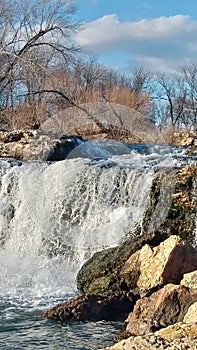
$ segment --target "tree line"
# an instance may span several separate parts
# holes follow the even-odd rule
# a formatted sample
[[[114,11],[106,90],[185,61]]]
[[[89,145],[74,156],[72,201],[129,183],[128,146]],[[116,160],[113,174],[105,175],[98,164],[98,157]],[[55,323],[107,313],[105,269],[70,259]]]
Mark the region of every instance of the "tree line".
[[[10,128],[30,128],[39,126],[43,121],[69,106],[76,106],[89,102],[108,101],[128,106],[140,112],[155,123],[161,130],[170,125],[180,130],[196,131],[197,125],[197,63],[190,63],[180,68],[176,73],[170,74],[163,72],[151,72],[139,67],[129,74],[123,74],[113,69],[98,63],[96,58],[77,47],[74,40],[76,31],[81,30],[80,25],[75,21],[76,8],[74,0],[26,0],[22,1],[10,0],[1,0],[0,5],[0,125],[6,125]]]

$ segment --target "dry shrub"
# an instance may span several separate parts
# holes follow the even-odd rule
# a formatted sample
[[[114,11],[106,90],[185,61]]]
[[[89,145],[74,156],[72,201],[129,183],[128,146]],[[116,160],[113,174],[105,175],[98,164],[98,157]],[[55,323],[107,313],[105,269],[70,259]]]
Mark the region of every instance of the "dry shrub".
[[[83,89],[81,94],[80,101],[76,101],[76,102],[85,103],[94,102],[98,102],[102,101],[103,98],[102,95],[101,91],[98,89],[90,89],[86,88],[84,89]]]
[[[19,105],[14,108],[9,107],[5,109],[1,113],[4,121],[8,126],[10,130],[17,129],[30,129],[39,127],[40,124],[46,119],[47,113],[45,108],[45,104],[42,102],[32,102],[30,103],[23,103]]]
[[[161,132],[161,143],[169,145],[178,145],[178,135],[180,135],[180,131],[177,126],[170,124],[166,129]]]
[[[132,92],[129,88],[125,87],[117,87],[115,86],[110,88],[108,93],[108,97],[107,97],[110,102],[113,102],[118,104],[125,105],[140,112],[145,115],[146,115],[148,110],[151,103],[150,96],[146,93],[140,93],[136,94]]]

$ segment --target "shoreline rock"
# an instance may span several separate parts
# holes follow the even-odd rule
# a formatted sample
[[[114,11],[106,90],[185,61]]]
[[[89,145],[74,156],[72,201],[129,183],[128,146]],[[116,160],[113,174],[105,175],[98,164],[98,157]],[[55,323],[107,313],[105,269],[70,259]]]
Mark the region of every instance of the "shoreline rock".
[[[87,139],[83,139],[81,136],[71,135],[64,135],[44,134],[37,130],[24,131],[19,130],[8,132],[4,131],[0,131],[0,158],[15,158],[21,160],[32,160],[55,161],[65,160],[63,159],[69,158],[69,154],[71,154],[72,158],[77,157],[77,152],[74,151],[80,143],[84,143]]]
[[[187,350],[185,349],[197,350],[197,323],[188,324],[181,322],[169,326],[154,333],[149,333],[145,335],[141,336],[132,336],[117,343],[113,346],[106,348],[102,350],[159,350],[157,349],[164,350]]]
[[[120,294],[117,294],[113,294],[103,295],[100,296],[96,295],[82,295],[78,296],[67,302],[58,305],[46,312],[43,316],[53,320],[57,320],[62,322],[77,321],[99,321],[103,320],[110,321],[117,321],[124,320],[126,316],[133,307],[135,300],[131,292],[129,296],[129,294],[124,293]]]

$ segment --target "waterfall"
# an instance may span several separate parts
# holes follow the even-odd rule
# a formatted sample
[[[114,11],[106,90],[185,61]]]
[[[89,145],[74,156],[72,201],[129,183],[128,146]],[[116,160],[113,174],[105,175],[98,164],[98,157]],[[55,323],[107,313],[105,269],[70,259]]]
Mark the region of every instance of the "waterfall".
[[[151,185],[154,175],[154,171],[150,169],[124,167],[114,163],[106,164],[85,159],[69,159],[64,161],[54,163],[40,162],[21,162],[13,160],[1,160],[0,189],[0,294],[6,305],[8,300],[15,303],[21,310],[21,304],[27,309],[43,308],[76,293],[75,277],[79,268],[94,252],[117,245],[128,235],[133,233],[136,226],[142,219],[148,202]],[[6,314],[9,318],[10,309],[6,307]],[[16,314],[16,308],[13,312]]]
[[[105,144],[97,142],[87,143],[80,148],[81,158],[73,158],[58,162],[30,161],[19,161],[12,159],[0,159],[0,309],[0,320],[17,319],[27,313],[48,308],[61,301],[70,298],[77,293],[75,280],[76,274],[82,264],[97,251],[117,245],[130,235],[134,235],[136,226],[141,224],[147,207],[149,203],[151,186],[156,172],[160,169],[196,164],[196,157],[187,157],[181,149],[156,146],[135,146],[109,142]],[[164,199],[166,193],[161,194]]]
[[[104,167],[87,159],[72,159],[50,164],[38,162],[32,162],[9,164],[5,162],[2,164],[1,187],[0,194],[1,200],[0,209],[0,226],[1,248],[24,257],[42,255],[47,256],[64,255],[65,259],[73,264],[80,265],[96,251],[116,245],[127,235],[133,232],[137,224],[142,220],[149,196],[149,192],[154,174],[153,170],[148,170],[124,168],[117,165]]]

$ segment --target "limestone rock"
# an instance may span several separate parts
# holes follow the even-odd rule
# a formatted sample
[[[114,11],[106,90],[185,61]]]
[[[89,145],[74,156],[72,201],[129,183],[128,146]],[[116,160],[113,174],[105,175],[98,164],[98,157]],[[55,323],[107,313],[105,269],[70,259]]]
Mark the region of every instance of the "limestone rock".
[[[126,142],[148,143],[152,144],[161,138],[159,130],[155,127],[154,123],[140,113],[129,107],[105,101],[102,102],[84,103],[74,107],[67,108],[47,120],[41,125],[41,129],[46,133],[73,133],[82,134],[91,139],[91,135],[96,135],[96,139],[100,139],[100,134],[110,135],[110,138],[122,141],[126,133]],[[131,136],[131,140],[129,140],[129,136]]]
[[[136,288],[136,282],[139,276],[139,269],[137,266],[137,259],[135,267],[132,271],[132,279],[130,278],[128,286],[125,276],[121,276],[120,273],[127,259],[134,253],[142,248],[146,243],[152,246],[156,246],[163,240],[166,238],[166,234],[163,235],[159,234],[158,235],[153,232],[151,232],[139,237],[135,237],[130,239],[125,242],[119,247],[110,248],[100,252],[95,253],[82,267],[77,276],[77,282],[78,288],[82,293],[91,294],[100,294],[119,291],[127,291],[132,290]]]
[[[78,296],[67,302],[58,305],[53,308],[45,313],[44,316],[48,318],[64,322],[73,321],[95,321],[106,320],[110,321],[123,320],[133,307],[132,294],[129,297],[123,294],[122,295],[112,294],[114,295],[102,296],[98,296],[92,295],[88,296],[84,295]]]
[[[190,288],[197,288],[197,270],[191,272],[190,273],[184,274],[183,278],[180,283],[180,284]]]
[[[170,283],[179,283],[184,273],[192,271],[197,268],[197,251],[189,243],[182,241],[180,237],[172,235],[158,246],[156,247],[152,247],[146,244],[142,247],[140,251],[132,255],[126,262],[121,271],[122,278],[124,277],[129,286],[129,279],[134,280],[134,271],[138,271],[138,273],[135,272],[135,276],[137,276],[137,286],[139,289],[140,295],[143,296],[148,292],[163,285]]]
[[[169,342],[175,341],[179,339],[183,340],[184,338],[193,339],[191,338],[196,339],[196,349],[197,347],[197,323],[191,323],[179,322],[172,325],[171,325],[156,332],[155,331],[155,335],[167,340],[171,341]]]
[[[52,134],[48,135],[35,130],[31,131],[26,131],[18,130],[16,131],[6,132],[0,131],[0,157],[5,158],[15,158],[23,160],[40,160],[57,161],[78,156],[77,152],[75,150],[79,144],[85,142],[86,140],[81,138],[74,135],[56,135]]]
[[[197,324],[186,324],[181,322],[176,324],[160,330],[154,333],[150,333],[142,336],[132,336],[127,339],[123,340],[111,347],[107,347],[105,350],[154,350],[159,349],[164,350],[187,350],[185,349],[197,350]]]
[[[126,321],[127,325],[126,330],[128,332],[132,335],[141,335],[158,330],[159,329],[183,320],[183,319],[189,308],[197,299],[197,291],[189,290],[186,287],[178,285],[168,284],[161,289],[157,292],[153,293],[150,297],[145,297],[137,301],[135,305],[132,313],[130,313]]]
[[[196,323],[197,325],[197,302],[196,302],[190,306],[185,316],[184,317],[183,322],[188,323]]]
[[[169,144],[176,146],[186,147],[191,146],[196,144],[197,138],[196,134],[186,133],[188,132],[183,133],[179,132],[172,132],[171,136],[169,142],[170,140]],[[164,138],[165,140],[165,137]]]

